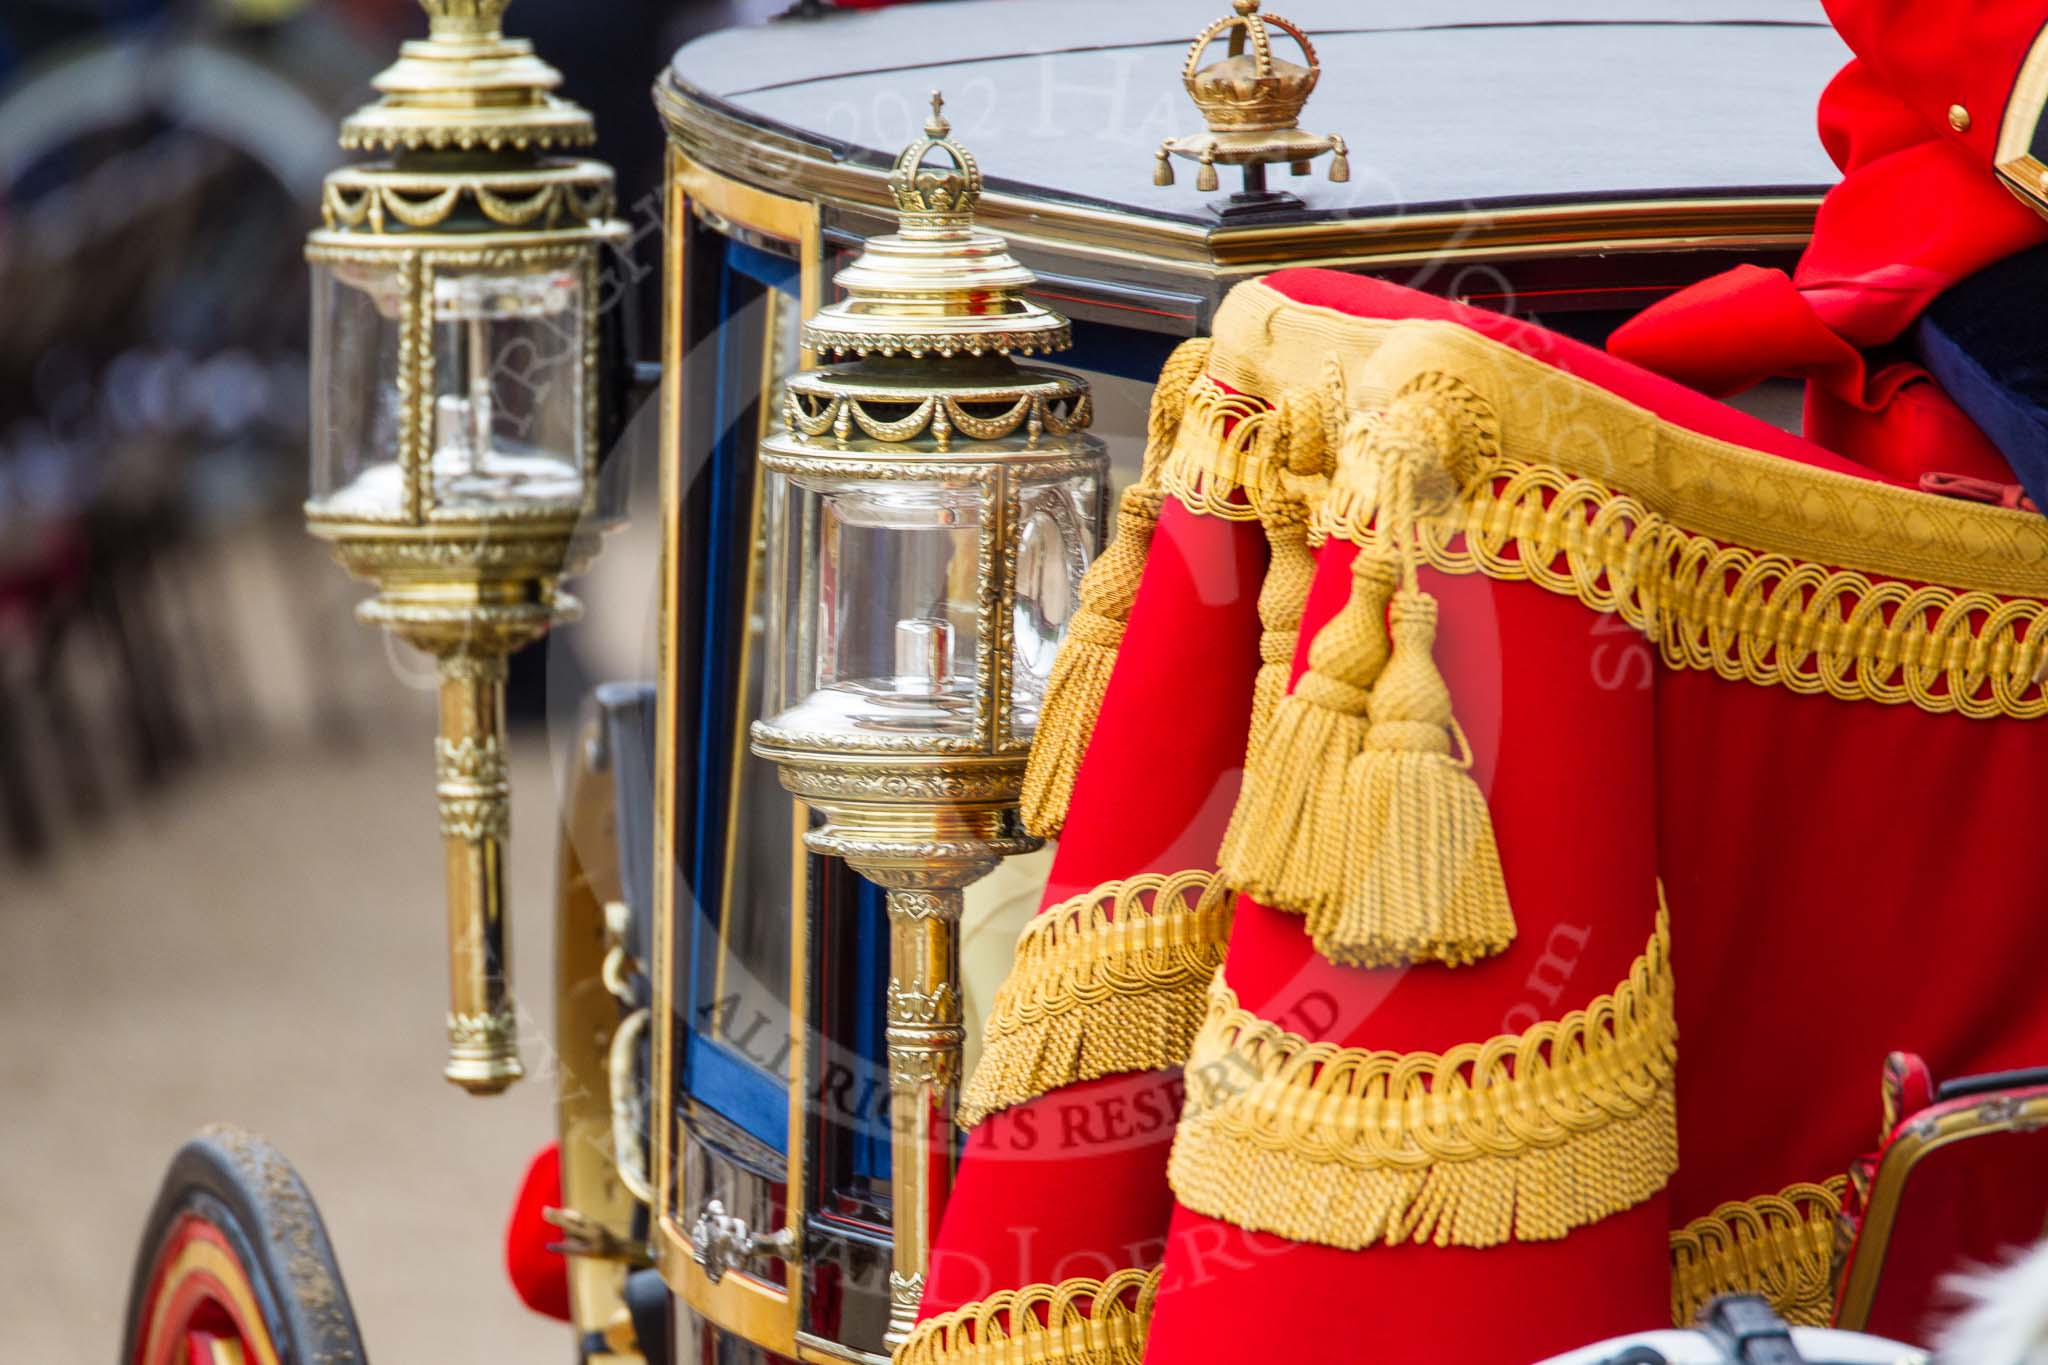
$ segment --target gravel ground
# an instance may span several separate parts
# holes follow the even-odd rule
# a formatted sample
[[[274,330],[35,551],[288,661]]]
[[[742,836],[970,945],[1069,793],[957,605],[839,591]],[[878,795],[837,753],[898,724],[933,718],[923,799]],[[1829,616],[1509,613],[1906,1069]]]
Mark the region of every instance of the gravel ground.
[[[548,1034],[553,811],[547,756],[536,740],[515,756],[514,971],[526,1006],[530,1079],[500,1098],[471,1099],[440,1079],[444,933],[426,698],[401,696],[404,736],[338,752],[302,741],[187,778],[30,873],[0,861],[0,1228],[0,1359],[70,1364],[115,1358],[136,1239],[169,1155],[204,1123],[227,1119],[268,1136],[299,1168],[323,1210],[373,1360],[402,1365],[501,1365],[569,1359],[567,1330],[520,1307],[500,1270],[501,1227],[527,1158],[553,1131],[542,1061]]]

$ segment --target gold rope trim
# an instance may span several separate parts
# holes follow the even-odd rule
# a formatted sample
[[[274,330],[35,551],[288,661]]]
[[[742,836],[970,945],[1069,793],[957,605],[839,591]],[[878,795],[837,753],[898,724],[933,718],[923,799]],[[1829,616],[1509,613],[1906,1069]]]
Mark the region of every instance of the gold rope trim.
[[[1229,893],[1210,871],[1194,870],[1169,875],[1151,874],[1113,881],[1043,912],[1020,935],[1011,972],[998,990],[985,1028],[981,1058],[957,1110],[963,1127],[1067,1084],[1127,1072],[1181,1065],[1206,1012],[1206,985],[1222,959],[1233,912]]]
[[[1453,323],[1430,320],[1374,321],[1295,303],[1261,282],[1235,288],[1219,310],[1206,373],[1243,393],[1268,397],[1288,390],[1328,390],[1331,365],[1341,371],[1346,422],[1379,411],[1412,376],[1431,369],[1452,373],[1472,386],[1496,409],[1505,457],[1525,463],[1556,466],[1644,500],[1681,528],[1728,543],[1890,578],[2048,599],[2048,520],[2034,514],[1939,497],[1846,473],[1817,468],[1679,428],[1593,384]]]
[[[1219,973],[1211,989],[1210,1012],[1187,1064],[1187,1100],[1168,1169],[1171,1185],[1182,1205],[1243,1227],[1345,1248],[1413,1241],[1465,1246],[1552,1239],[1640,1202],[1662,1188],[1677,1166],[1673,1087],[1676,1035],[1666,913],[1660,906],[1652,938],[1615,991],[1562,1018],[1439,1054],[1386,1052],[1311,1042],[1243,1010]]]
[[[1119,1269],[1104,1280],[1080,1278],[1004,1291],[918,1323],[893,1358],[894,1365],[1081,1365],[1140,1365],[1161,1274],[1160,1270]]]
[[[1501,449],[1448,507],[1417,525],[1420,558],[1440,570],[1531,583],[1627,621],[1657,645],[1666,665],[1807,694],[1912,705],[1934,714],[2040,719],[2048,709],[2048,521],[2023,513],[1956,502],[1776,457],[1679,429],[1595,386],[1453,324],[1430,321],[1369,322],[1294,303],[1256,283],[1235,289],[1220,312],[1208,371],[1245,393],[1328,392],[1330,366],[1341,370],[1344,399],[1331,421],[1366,422],[1414,375],[1441,370],[1469,382],[1496,411]],[[1381,473],[1370,461],[1343,460],[1317,516],[1316,533],[1377,547]],[[1202,453],[1176,448],[1176,460],[1200,463]]]
[[[1773,1195],[1726,1203],[1669,1235],[1672,1270],[1671,1316],[1675,1326],[1691,1326],[1701,1308],[1716,1295],[1731,1293],[1761,1294],[1783,1318],[1795,1325],[1823,1327],[1832,1323],[1836,1288],[1832,1262],[1835,1225],[1843,1206],[1847,1180],[1841,1175],[1823,1183],[1799,1183]]]
[[[1678,528],[1637,499],[1557,468],[1503,460],[1454,509],[1419,528],[1422,558],[1440,570],[1529,583],[1616,615],[1657,644],[1665,664],[1801,693],[1915,706],[1927,712],[2037,720],[2048,713],[2048,691],[2039,675],[2048,659],[2048,603],[1938,586],[1918,586],[1717,542]],[[1349,489],[1333,492],[1320,518],[1324,531],[1363,544],[1373,543],[1366,503]]]

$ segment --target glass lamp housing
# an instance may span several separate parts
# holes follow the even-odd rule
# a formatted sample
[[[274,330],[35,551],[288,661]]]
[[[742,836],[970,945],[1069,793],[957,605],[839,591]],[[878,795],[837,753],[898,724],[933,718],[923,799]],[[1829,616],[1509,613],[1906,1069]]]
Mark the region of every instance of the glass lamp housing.
[[[485,252],[401,238],[366,251],[358,242],[343,250],[317,239],[309,250],[314,288],[314,405],[310,513],[319,521],[414,525],[586,513],[595,481],[595,287],[598,241],[537,242],[515,251]]]
[[[900,754],[908,749],[999,757],[1028,750],[1057,644],[1078,598],[1080,576],[1096,552],[1104,497],[1102,456],[1081,443],[1028,444],[1021,438],[938,454],[868,443],[824,456],[795,440],[770,438],[762,456],[769,473],[769,554],[779,606],[770,621],[782,631],[769,650],[780,666],[764,705],[763,738],[840,753]]]

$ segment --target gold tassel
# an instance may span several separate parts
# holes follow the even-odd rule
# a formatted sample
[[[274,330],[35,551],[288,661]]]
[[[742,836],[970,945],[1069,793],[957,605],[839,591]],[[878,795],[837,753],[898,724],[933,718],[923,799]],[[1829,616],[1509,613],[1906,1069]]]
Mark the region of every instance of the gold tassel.
[[[1181,343],[1168,358],[1153,396],[1141,479],[1125,491],[1119,503],[1116,536],[1083,576],[1080,600],[1050,674],[1023,785],[1021,804],[1026,829],[1040,838],[1056,837],[1063,825],[1076,778],[1100,712],[1126,624],[1136,598],[1164,494],[1159,489],[1159,472],[1176,439],[1190,384],[1206,367],[1210,342],[1200,337]]]
[[[1275,710],[1285,696],[1297,647],[1305,598],[1315,570],[1315,554],[1309,543],[1308,509],[1303,503],[1277,501],[1262,513],[1269,545],[1269,562],[1257,605],[1263,628],[1260,645],[1261,664],[1255,679],[1251,724],[1247,749],[1248,761],[1258,753]]]
[[[1342,868],[1335,879],[1342,892],[1307,908],[1311,936],[1324,956],[1343,965],[1374,966],[1424,960],[1460,966],[1500,952],[1514,939],[1515,927],[1486,798],[1470,774],[1470,753],[1453,757],[1454,716],[1448,688],[1432,657],[1439,604],[1419,587],[1415,562],[1418,518],[1440,512],[1481,474],[1482,461],[1499,448],[1490,410],[1479,396],[1448,375],[1421,375],[1399,394],[1372,435],[1386,485],[1379,516],[1387,542],[1402,561],[1401,587],[1391,604],[1392,655],[1372,690],[1370,725],[1329,817],[1341,830]]]
[[[1247,763],[1257,754],[1274,711],[1287,692],[1306,598],[1314,577],[1316,558],[1309,539],[1313,508],[1327,487],[1330,463],[1327,409],[1316,394],[1282,394],[1261,430],[1259,458],[1271,472],[1265,477],[1277,490],[1258,498],[1259,516],[1268,540],[1269,558],[1258,601],[1262,632],[1247,750]]]
[[[1391,608],[1392,655],[1372,693],[1372,718],[1361,752],[1350,763],[1340,804],[1348,831],[1341,898],[1309,913],[1309,931],[1323,956],[1342,964],[1370,967],[1421,960],[1463,965],[1500,952],[1516,932],[1485,797],[1469,773],[1470,754],[1453,757],[1451,695],[1432,657],[1438,607],[1435,598],[1411,587],[1395,594]]]
[[[1310,648],[1309,671],[1273,709],[1264,737],[1252,759],[1219,854],[1219,866],[1226,883],[1271,905],[1303,912],[1333,903],[1342,890],[1345,843],[1342,821],[1345,773],[1366,739],[1368,692],[1389,657],[1384,614],[1399,578],[1395,565],[1378,556],[1361,553],[1353,562],[1352,592],[1346,606],[1318,632]]]

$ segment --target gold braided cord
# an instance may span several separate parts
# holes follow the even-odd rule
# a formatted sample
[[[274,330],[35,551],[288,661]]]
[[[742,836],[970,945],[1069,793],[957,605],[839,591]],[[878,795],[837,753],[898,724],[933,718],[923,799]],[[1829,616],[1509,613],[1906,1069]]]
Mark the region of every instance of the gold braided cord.
[[[1020,935],[1011,972],[998,990],[985,1027],[982,1056],[957,1108],[961,1125],[971,1127],[989,1115],[1066,1085],[1109,1075],[1181,1065],[1206,1012],[1206,986],[1222,959],[1233,913],[1230,894],[1210,871],[1194,870],[1167,875],[1149,874],[1110,882],[1041,913]]]
[[[1235,288],[1218,311],[1206,373],[1242,393],[1268,397],[1292,390],[1328,392],[1332,364],[1340,371],[1345,421],[1363,420],[1420,373],[1437,370],[1456,376],[1485,398],[1497,414],[1504,457],[1521,464],[1551,466],[1643,501],[1679,528],[1726,544],[1889,578],[2013,596],[2048,598],[2048,520],[2034,514],[1938,497],[1709,438],[1671,424],[1595,385],[1454,323],[1416,319],[1389,322],[1296,303],[1261,282]]]
[[[1918,586],[1717,542],[1680,529],[1636,498],[1553,467],[1502,459],[1447,514],[1422,524],[1419,541],[1424,560],[1440,570],[1532,583],[1621,618],[1657,644],[1665,664],[1806,694],[1916,706],[1928,712],[2026,719],[2048,716],[2048,690],[2040,676],[2048,659],[2048,603],[1940,586]],[[1324,530],[1366,546],[1375,542],[1364,500],[1340,489],[1323,505]]]
[[[1832,1265],[1833,1241],[1846,1190],[1846,1176],[1837,1176],[1822,1184],[1798,1183],[1774,1195],[1727,1203],[1669,1235],[1672,1270],[1672,1319],[1675,1326],[1691,1326],[1701,1308],[1716,1295],[1732,1293],[1761,1294],[1790,1324],[1825,1327],[1832,1322],[1836,1289]]]
[[[918,1323],[893,1357],[893,1365],[1140,1365],[1161,1273],[1155,1269],[1122,1269],[1101,1280],[1083,1278],[1006,1290]]]
[[[1287,390],[1274,401],[1232,392],[1204,375],[1189,385],[1181,422],[1172,447],[1158,471],[1160,486],[1192,510],[1221,519],[1269,521],[1274,515],[1297,516],[1294,506],[1319,502],[1327,485],[1331,460],[1329,434],[1331,399],[1320,390]]]
[[[1263,399],[1231,393],[1204,376],[1191,383],[1175,444],[1160,468],[1160,486],[1192,511],[1223,519],[1243,521],[1256,520],[1259,514],[1251,499],[1255,489],[1262,494],[1269,470],[1255,456],[1273,411]]]
[[[1416,1242],[1479,1247],[1553,1238],[1643,1201],[1663,1187],[1677,1166],[1673,1087],[1676,1035],[1666,913],[1660,906],[1652,939],[1615,991],[1560,1019],[1441,1053],[1397,1053],[1311,1042],[1241,1008],[1220,974],[1211,990],[1210,1013],[1187,1064],[1187,1100],[1169,1164],[1169,1180],[1182,1205],[1243,1227],[1344,1248]]]

